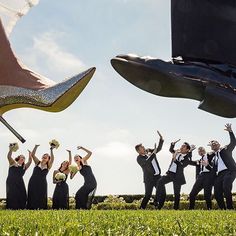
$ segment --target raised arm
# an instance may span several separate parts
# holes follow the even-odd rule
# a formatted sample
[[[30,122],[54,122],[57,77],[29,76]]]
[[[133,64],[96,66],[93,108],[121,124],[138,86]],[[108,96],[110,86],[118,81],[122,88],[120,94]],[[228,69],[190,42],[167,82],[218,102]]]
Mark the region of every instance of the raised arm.
[[[144,167],[148,164],[151,163],[151,162],[154,158],[156,156],[155,153],[153,153],[146,159],[142,157],[138,156],[137,159],[138,164],[142,167]]]
[[[180,139],[177,140],[171,143],[169,150],[173,155],[175,152],[174,148],[176,143],[180,141]]]
[[[159,131],[157,131],[157,132],[159,136],[159,143],[157,148],[155,152],[155,154],[159,152],[160,151],[161,151],[164,141],[163,137]]]
[[[12,150],[14,146],[13,147],[10,143],[9,147],[9,151],[7,155],[8,161],[10,166],[15,164],[16,163],[14,159],[12,157],[12,153],[13,151]]]
[[[72,157],[71,150],[65,150],[67,151],[69,155],[69,160],[68,158],[69,164],[70,166],[72,162]]]
[[[189,151],[186,156],[185,156],[183,160],[179,161],[179,165],[180,164],[184,167],[186,167],[188,165],[196,166],[198,162],[199,161],[192,161],[192,152],[196,147],[195,145],[191,145],[191,147]]]
[[[48,163],[48,169],[50,169],[51,168],[54,161],[54,155],[53,150],[55,147],[55,145],[51,145],[50,150],[50,159]]]
[[[28,161],[25,165],[24,167],[26,171],[28,169],[32,162],[32,154],[30,150],[28,150],[29,156],[28,157]]]
[[[227,150],[231,152],[232,152],[236,145],[236,141],[235,136],[232,130],[231,124],[226,124],[225,127],[224,131],[225,130],[229,132],[230,140],[230,142],[227,146]]]
[[[77,172],[70,172],[70,179],[73,179]]]
[[[87,160],[91,157],[92,153],[92,152],[85,148],[81,146],[78,146],[77,149],[80,150],[80,149],[86,152],[87,153],[85,157],[82,158],[82,160],[85,164]]]
[[[41,145],[35,145],[34,149],[32,151],[31,155],[33,160],[36,165],[40,162],[39,160],[35,155],[35,154],[37,150],[37,148]]]

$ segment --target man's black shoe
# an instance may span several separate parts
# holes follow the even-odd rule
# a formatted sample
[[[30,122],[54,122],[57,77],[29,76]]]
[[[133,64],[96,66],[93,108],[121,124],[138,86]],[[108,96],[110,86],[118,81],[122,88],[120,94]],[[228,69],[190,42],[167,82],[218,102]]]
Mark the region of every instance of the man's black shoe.
[[[200,60],[190,60],[186,61],[174,59],[172,62],[166,62],[158,59],[147,57],[139,57],[135,55],[121,55],[111,59],[111,64],[118,73],[128,81],[139,88],[153,94],[168,97],[187,98],[200,101],[199,109],[224,117],[232,118],[236,117],[236,67],[229,65],[216,62],[211,62]]]

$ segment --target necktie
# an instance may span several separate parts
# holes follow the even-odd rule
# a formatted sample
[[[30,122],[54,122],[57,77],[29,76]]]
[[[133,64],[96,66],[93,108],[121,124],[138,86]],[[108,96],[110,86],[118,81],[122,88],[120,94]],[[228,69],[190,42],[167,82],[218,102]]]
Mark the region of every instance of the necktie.
[[[202,163],[201,164],[201,172],[203,172],[204,167]],[[202,156],[201,161],[203,161],[204,156]]]
[[[180,163],[181,159],[182,155],[180,153],[177,159]]]
[[[214,164],[215,162],[215,169],[217,173],[218,167],[219,153],[220,152],[216,152],[215,159]]]

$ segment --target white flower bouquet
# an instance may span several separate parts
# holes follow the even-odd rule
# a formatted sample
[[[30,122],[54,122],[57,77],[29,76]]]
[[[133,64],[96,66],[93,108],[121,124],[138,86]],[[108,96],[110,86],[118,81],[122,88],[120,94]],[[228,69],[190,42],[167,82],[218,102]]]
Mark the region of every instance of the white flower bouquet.
[[[15,152],[19,149],[19,147],[18,143],[11,143],[10,146],[12,151]]]
[[[64,173],[60,173],[60,172],[56,174],[55,177],[56,180],[60,180],[64,181],[66,179],[66,175]]]
[[[53,139],[53,140],[49,142],[50,146],[55,146],[56,149],[60,146],[59,142],[57,140]]]
[[[69,165],[69,169],[71,173],[76,173],[78,171],[78,167],[75,165]]]

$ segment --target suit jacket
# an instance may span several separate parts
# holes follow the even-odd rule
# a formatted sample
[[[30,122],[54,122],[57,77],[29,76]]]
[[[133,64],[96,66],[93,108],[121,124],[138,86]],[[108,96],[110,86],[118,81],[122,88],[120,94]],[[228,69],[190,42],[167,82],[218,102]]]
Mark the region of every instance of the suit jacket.
[[[188,165],[196,165],[196,163],[195,161],[191,161],[192,156],[192,152],[190,152],[185,155],[183,160],[180,161],[176,160],[174,162],[177,166],[176,173],[173,174],[173,182],[174,182],[181,185],[186,184],[186,182],[184,174],[184,168]],[[175,153],[174,146],[176,145],[171,144],[169,151],[173,154]]]
[[[155,159],[156,159],[156,161],[160,171],[161,171],[159,164],[156,158],[156,154],[154,153],[149,157],[149,159],[147,155],[144,156],[140,155],[137,157],[137,161],[138,163],[141,167],[143,171],[143,179],[144,183],[146,183],[154,180],[154,175],[155,171],[152,164],[152,160]],[[160,138],[157,150],[158,153],[162,148],[163,144],[164,141],[161,139]]]
[[[204,167],[210,171],[206,173],[212,174],[213,172],[213,164],[212,160],[211,155],[207,154],[206,153],[208,161],[209,164],[206,166]],[[201,165],[196,163],[195,162],[196,168],[196,180],[197,178],[200,174],[201,170]]]
[[[229,132],[230,140],[230,144],[226,146],[219,151],[221,157],[224,163],[228,169],[228,170],[232,171],[236,171],[236,164],[234,159],[232,155],[232,151],[233,151],[236,145],[236,140],[235,136],[233,132]],[[213,161],[215,156],[215,153],[214,153],[210,155],[210,160]],[[217,171],[216,169],[215,171]]]

